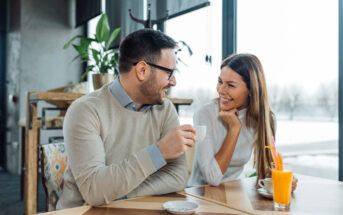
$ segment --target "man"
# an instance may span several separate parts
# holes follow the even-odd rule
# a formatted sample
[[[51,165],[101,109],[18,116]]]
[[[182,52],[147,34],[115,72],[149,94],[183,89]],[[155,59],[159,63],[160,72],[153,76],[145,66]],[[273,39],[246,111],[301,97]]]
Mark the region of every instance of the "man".
[[[120,46],[119,71],[119,77],[112,83],[75,101],[69,108],[66,115],[63,131],[68,153],[68,167],[64,176],[64,187],[56,208],[58,209],[80,206],[86,203],[90,205],[101,205],[115,199],[167,193],[182,190],[186,186],[188,171],[184,152],[195,143],[195,131],[190,124],[179,126],[178,116],[172,103],[164,97],[167,90],[177,84],[174,75],[176,64],[174,50],[176,43],[173,39],[162,33],[151,29],[144,29],[132,33],[123,40]]]

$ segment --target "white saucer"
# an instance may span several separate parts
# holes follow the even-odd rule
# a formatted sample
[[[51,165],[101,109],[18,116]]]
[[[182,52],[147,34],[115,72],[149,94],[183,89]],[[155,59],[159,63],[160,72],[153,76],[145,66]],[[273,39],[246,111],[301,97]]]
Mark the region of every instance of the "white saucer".
[[[257,192],[262,196],[269,199],[273,199],[273,193],[271,193],[267,192],[264,188],[261,188],[257,189]]]
[[[175,214],[191,214],[195,212],[199,206],[197,203],[187,201],[183,201],[179,200],[180,201],[170,201],[166,202],[163,204],[163,208],[169,212]]]

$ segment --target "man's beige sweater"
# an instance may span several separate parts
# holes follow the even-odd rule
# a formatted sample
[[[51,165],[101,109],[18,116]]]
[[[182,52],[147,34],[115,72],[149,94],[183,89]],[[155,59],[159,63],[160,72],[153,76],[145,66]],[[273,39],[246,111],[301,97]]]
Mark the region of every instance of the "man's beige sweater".
[[[57,209],[69,208],[83,205],[85,202],[91,205],[100,205],[124,196],[129,198],[139,196],[169,193],[184,189],[186,185],[188,175],[185,154],[174,160],[168,160],[166,165],[160,169],[156,170],[146,149],[150,145],[155,143],[163,137],[172,128],[179,124],[178,117],[172,103],[166,99],[163,105],[155,105],[143,112],[135,112],[126,109],[120,105],[110,91],[108,85],[99,90],[84,96],[72,103],[68,110],[65,118],[63,131],[68,155],[68,167],[64,176],[64,187],[57,205]]]

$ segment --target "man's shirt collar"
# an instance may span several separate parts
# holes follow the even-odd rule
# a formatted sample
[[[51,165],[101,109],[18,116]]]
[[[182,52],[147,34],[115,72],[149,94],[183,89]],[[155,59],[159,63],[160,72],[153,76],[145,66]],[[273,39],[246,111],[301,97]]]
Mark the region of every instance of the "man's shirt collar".
[[[110,90],[112,94],[122,107],[123,107],[129,110],[140,112],[142,112],[152,107],[152,105],[143,105],[140,109],[140,110],[137,109],[138,105],[134,102],[126,92],[122,86],[119,80],[119,76],[118,76],[111,85],[110,88]]]

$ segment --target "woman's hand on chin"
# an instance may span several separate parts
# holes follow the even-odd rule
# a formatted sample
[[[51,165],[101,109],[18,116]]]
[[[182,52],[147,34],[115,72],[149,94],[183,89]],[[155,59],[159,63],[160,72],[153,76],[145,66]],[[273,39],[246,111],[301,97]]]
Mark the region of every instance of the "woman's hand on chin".
[[[239,111],[235,108],[227,111],[220,111],[219,114],[220,118],[225,122],[227,123],[230,129],[234,129],[235,128],[240,129],[242,126],[241,122],[238,117],[238,115]]]

